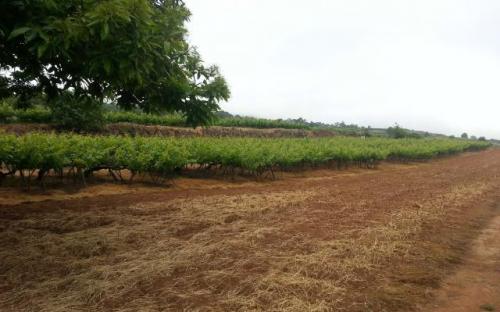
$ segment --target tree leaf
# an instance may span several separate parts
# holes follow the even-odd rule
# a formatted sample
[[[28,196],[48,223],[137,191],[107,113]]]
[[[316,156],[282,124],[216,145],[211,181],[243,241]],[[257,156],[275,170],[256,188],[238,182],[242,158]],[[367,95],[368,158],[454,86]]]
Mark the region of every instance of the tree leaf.
[[[108,60],[104,60],[104,68],[107,74],[110,74],[111,70],[111,62]]]
[[[29,27],[21,27],[13,30],[10,34],[8,38],[8,40],[10,40],[16,37],[26,33],[27,32],[32,29]]]
[[[48,47],[48,45],[46,44],[42,44],[44,45],[39,45],[37,48],[37,57],[40,58],[42,57]]]
[[[101,40],[103,40],[107,38],[109,34],[109,26],[107,22],[106,21],[103,25],[103,28],[101,30],[101,35],[100,33]]]

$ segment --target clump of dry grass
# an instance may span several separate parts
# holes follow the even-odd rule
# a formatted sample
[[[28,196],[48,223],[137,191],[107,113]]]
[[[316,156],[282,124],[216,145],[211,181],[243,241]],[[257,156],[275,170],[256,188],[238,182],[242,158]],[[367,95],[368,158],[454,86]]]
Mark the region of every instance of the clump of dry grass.
[[[117,306],[124,309],[122,302],[131,296],[145,296],[153,287],[167,283],[176,275],[202,270],[195,264],[213,260],[224,250],[240,249],[241,253],[250,252],[251,244],[245,249],[235,242],[227,241],[214,243],[210,234],[212,228],[231,226],[242,218],[260,217],[274,209],[282,209],[288,200],[299,202],[307,198],[307,192],[258,195],[216,196],[193,200],[179,199],[164,203],[144,203],[125,207],[119,211],[110,211],[99,214],[62,211],[46,215],[28,215],[17,220],[2,221],[0,241],[6,248],[0,251],[0,275],[4,281],[2,289],[11,289],[0,294],[0,301],[4,307],[12,306],[23,309],[35,306],[42,311],[65,311],[71,306]],[[176,296],[177,291],[168,292],[169,297]],[[148,304],[153,305],[156,299],[152,298]],[[228,252],[227,257],[231,257],[233,252]],[[182,299],[182,290],[177,295]],[[187,283],[184,287],[194,287]]]

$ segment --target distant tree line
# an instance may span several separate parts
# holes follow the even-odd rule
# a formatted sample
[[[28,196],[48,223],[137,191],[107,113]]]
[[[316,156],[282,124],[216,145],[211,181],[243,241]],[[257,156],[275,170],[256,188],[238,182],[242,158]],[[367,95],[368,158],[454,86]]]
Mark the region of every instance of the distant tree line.
[[[468,134],[464,132],[460,137],[463,139],[467,139],[483,141],[487,141],[486,137],[482,136],[479,137],[479,138],[473,135],[469,137],[469,135]]]

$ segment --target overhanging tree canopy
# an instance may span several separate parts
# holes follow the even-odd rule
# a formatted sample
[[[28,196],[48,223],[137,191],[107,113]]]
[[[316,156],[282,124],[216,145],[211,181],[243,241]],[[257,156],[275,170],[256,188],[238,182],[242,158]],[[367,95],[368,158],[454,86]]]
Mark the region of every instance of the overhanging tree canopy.
[[[20,95],[44,92],[49,100],[69,91],[77,95],[84,95],[98,99],[111,99],[124,109],[139,108],[149,112],[175,110],[185,113],[190,124],[203,124],[209,121],[213,111],[218,110],[218,102],[229,99],[229,92],[226,82],[215,66],[205,67],[197,51],[186,42],[187,31],[184,25],[191,14],[182,0],[12,0],[0,2],[0,69],[3,76],[9,75],[11,90]]]

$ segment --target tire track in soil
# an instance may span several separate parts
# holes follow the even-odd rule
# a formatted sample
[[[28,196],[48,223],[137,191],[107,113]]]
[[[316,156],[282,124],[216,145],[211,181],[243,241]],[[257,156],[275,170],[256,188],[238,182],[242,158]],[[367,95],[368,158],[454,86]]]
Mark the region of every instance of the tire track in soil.
[[[441,288],[436,293],[436,300],[428,306],[420,309],[421,311],[438,312],[462,312],[485,311],[500,311],[500,205],[496,217],[483,230],[477,239],[473,242],[472,247],[464,262],[453,275],[449,276],[443,283]]]

